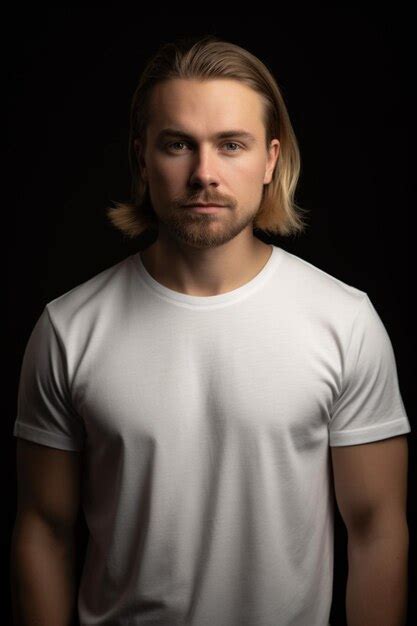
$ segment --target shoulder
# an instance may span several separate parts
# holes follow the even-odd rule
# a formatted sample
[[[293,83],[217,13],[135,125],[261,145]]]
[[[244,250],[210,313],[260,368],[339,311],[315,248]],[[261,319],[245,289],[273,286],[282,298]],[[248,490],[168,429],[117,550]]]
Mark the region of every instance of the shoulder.
[[[47,302],[45,307],[54,326],[63,332],[69,331],[74,327],[84,325],[89,321],[93,321],[108,315],[116,304],[122,305],[122,294],[126,293],[126,288],[131,277],[132,267],[131,259],[133,255],[131,255],[103,270],[55,298]]]
[[[288,298],[293,298],[295,303],[312,314],[320,314],[334,319],[351,320],[367,297],[367,293],[363,290],[326,271],[314,264],[292,253],[280,248],[282,258],[280,266],[281,271],[276,274],[281,277]]]

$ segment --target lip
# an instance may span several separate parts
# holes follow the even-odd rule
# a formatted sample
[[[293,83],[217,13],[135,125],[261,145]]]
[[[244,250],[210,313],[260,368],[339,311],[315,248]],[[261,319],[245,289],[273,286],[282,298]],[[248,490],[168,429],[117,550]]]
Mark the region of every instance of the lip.
[[[206,213],[216,213],[220,211],[220,210],[225,207],[210,205],[206,206],[200,206],[196,205],[198,206],[189,206],[185,207],[195,212]]]
[[[184,208],[187,208],[197,212],[208,212],[210,213],[219,211],[226,207],[223,205],[202,205],[196,204],[198,205],[184,205]]]
[[[223,207],[226,205],[221,205],[217,203],[189,203],[191,204],[183,205],[184,206],[189,207],[193,207],[197,206],[202,207],[214,206],[219,207]]]

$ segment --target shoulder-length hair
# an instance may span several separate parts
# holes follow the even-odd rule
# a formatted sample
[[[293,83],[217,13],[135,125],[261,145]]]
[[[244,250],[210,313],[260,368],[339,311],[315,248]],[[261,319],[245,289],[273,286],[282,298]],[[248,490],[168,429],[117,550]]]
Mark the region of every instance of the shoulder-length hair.
[[[158,232],[158,218],[152,206],[147,183],[142,174],[141,165],[134,142],[138,138],[141,154],[146,148],[146,130],[149,119],[149,101],[152,88],[158,83],[176,78],[206,80],[224,78],[240,81],[261,95],[264,105],[264,121],[266,132],[266,150],[274,137],[280,141],[280,151],[271,182],[264,185],[261,202],[252,227],[271,235],[285,235],[298,234],[304,230],[305,224],[302,213],[310,211],[298,206],[293,200],[300,172],[300,154],[297,142],[281,92],[271,72],[258,58],[242,47],[220,39],[214,35],[207,35],[200,38],[186,37],[173,42],[164,44],[146,64],[132,98],[130,113],[130,127],[128,155],[132,179],[131,202],[113,202],[116,206],[106,208],[106,214],[113,226],[130,239],[144,234]]]

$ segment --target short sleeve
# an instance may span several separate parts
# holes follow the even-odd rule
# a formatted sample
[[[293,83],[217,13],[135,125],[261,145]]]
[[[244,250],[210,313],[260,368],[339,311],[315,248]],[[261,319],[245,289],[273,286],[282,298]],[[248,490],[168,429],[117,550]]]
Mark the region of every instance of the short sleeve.
[[[365,294],[354,319],[349,342],[344,359],[343,378],[341,391],[333,407],[329,426],[329,446],[351,445],[375,441],[411,432],[410,425],[400,392],[395,357],[391,340],[383,323],[367,294]]]
[[[25,348],[20,373],[17,402],[17,416],[14,424],[13,435],[44,445],[64,450],[78,451],[83,448],[85,434],[83,422],[71,404],[64,346],[57,333],[46,305],[32,331]]]

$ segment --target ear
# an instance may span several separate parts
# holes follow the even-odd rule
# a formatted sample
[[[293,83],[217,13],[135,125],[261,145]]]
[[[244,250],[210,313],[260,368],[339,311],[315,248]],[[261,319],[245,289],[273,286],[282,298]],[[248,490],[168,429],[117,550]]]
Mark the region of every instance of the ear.
[[[135,139],[134,142],[134,149],[137,157],[143,179],[144,177],[145,181],[147,177],[146,170],[146,166],[144,158],[142,154],[141,144],[139,140],[140,139]]]
[[[263,184],[269,184],[272,180],[273,174],[278,158],[280,150],[280,143],[278,139],[273,139],[270,145],[268,158],[267,163]]]

